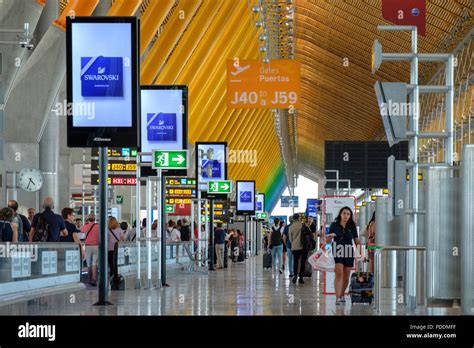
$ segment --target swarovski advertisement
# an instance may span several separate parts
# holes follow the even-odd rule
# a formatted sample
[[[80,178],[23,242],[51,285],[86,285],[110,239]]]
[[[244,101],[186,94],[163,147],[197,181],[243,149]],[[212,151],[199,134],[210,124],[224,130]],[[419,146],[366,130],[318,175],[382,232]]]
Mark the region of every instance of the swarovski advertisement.
[[[255,214],[255,181],[237,181],[237,190],[236,194],[237,206],[237,214],[242,215],[246,214],[251,215]]]
[[[186,128],[187,122],[187,86],[142,86],[141,91],[141,152],[151,152],[154,150],[178,150],[187,148],[187,132]],[[151,161],[151,156],[143,156],[142,161]]]
[[[265,195],[262,193],[258,193],[256,197],[256,212],[264,212],[265,210]]]
[[[72,19],[68,17],[67,22],[67,65],[68,107],[68,121],[68,146],[72,147],[87,146],[111,146],[130,147],[138,145],[138,112],[137,108],[138,92],[137,21],[132,17],[112,17],[108,18],[78,17]]]
[[[227,179],[226,161],[226,143],[196,143],[197,149],[201,154],[201,158],[198,164],[201,168],[200,183],[201,181],[201,190],[206,190],[208,181],[221,180]],[[198,160],[196,153],[196,161]]]
[[[72,30],[73,52],[72,56],[73,80],[73,101],[83,103],[95,103],[95,115],[74,115],[73,120],[74,127],[130,127],[132,123],[131,94],[131,25],[127,23],[72,23]]]

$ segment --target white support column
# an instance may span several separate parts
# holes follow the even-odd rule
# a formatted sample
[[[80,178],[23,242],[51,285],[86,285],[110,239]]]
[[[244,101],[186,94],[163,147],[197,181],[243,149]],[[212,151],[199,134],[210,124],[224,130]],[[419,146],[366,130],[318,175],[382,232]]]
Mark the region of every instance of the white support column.
[[[152,251],[151,247],[152,221],[152,183],[149,176],[146,180],[146,209],[147,213],[146,236],[147,258],[147,284],[146,288],[149,289],[151,288],[152,274],[152,255],[151,251]]]
[[[411,169],[410,180],[410,200],[411,208],[414,213],[411,217],[409,228],[409,246],[417,246],[418,215],[418,144],[419,118],[419,97],[418,74],[417,40],[417,28],[414,26],[411,32],[412,40],[412,51],[413,57],[411,63],[410,84],[414,86],[413,92],[410,96],[410,101],[413,106],[413,113],[410,124],[411,130],[414,134],[409,143],[409,153],[410,161],[414,163]],[[416,295],[416,251],[411,249],[408,253],[408,273],[407,277],[408,283],[407,306],[411,309],[415,309],[417,304]]]

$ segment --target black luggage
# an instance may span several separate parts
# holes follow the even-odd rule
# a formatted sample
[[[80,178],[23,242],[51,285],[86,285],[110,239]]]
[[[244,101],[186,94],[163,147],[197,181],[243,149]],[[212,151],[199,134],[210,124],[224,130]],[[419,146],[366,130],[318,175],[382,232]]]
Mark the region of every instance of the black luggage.
[[[305,268],[304,277],[310,278],[312,275],[312,268],[311,264],[307,261],[306,260]]]
[[[266,269],[271,268],[272,266],[272,257],[271,253],[267,252],[266,251],[263,255],[263,268]]]
[[[351,298],[352,304],[357,303],[367,303],[371,304],[373,300],[374,294],[373,292],[374,288],[374,278],[373,273],[367,272],[355,272],[351,275],[349,291]]]
[[[239,262],[243,262],[244,260],[244,253],[243,248],[239,248],[239,254],[237,260]]]

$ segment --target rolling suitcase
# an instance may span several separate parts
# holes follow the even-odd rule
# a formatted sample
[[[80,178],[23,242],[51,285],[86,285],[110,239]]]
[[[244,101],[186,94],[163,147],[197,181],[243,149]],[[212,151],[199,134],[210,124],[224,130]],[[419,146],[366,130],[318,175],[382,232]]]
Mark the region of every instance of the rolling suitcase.
[[[351,298],[351,303],[367,303],[371,304],[373,300],[374,296],[374,278],[373,273],[369,272],[362,272],[358,271],[360,272],[355,272],[351,275],[349,291]]]
[[[265,252],[263,255],[263,267],[264,269],[268,269],[272,267],[272,256],[270,252]]]
[[[309,257],[315,252],[311,251],[309,251],[307,256],[305,264],[305,268],[304,277],[310,278],[312,275],[313,270],[312,266],[308,261]]]
[[[237,258],[237,262],[244,262],[245,258],[244,260],[244,253],[243,248],[239,248],[239,254]]]

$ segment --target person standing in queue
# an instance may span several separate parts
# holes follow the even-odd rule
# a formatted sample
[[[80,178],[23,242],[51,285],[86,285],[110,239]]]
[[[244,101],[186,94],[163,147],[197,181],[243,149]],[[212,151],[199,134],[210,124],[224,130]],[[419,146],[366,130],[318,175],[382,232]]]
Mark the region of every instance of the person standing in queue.
[[[81,246],[81,242],[78,233],[82,232],[76,228],[74,217],[74,212],[72,208],[68,207],[62,209],[61,214],[64,220],[66,229],[68,231],[68,235],[66,236],[61,236],[60,238],[60,242],[73,242]]]
[[[86,224],[83,226],[82,231],[85,235],[85,253],[87,266],[89,270],[89,283],[92,287],[97,285],[97,273],[99,253],[98,249],[99,241],[99,225],[95,221],[95,214],[89,214],[86,220]]]
[[[110,276],[113,276],[114,272],[114,266],[115,262],[114,257],[115,244],[123,240],[123,232],[118,221],[115,217],[110,217],[108,221],[108,235],[107,239],[108,241],[108,263],[110,272]]]
[[[30,227],[33,221],[34,216],[36,212],[34,208],[28,208],[27,212],[28,216],[28,220],[30,225]]]
[[[50,197],[46,197],[43,202],[43,207],[44,211],[42,213],[38,213],[34,216],[29,235],[29,242],[58,242],[61,236],[65,237],[68,236],[68,232],[65,226],[64,220],[61,215],[55,214],[53,210],[54,208],[54,200]]]
[[[329,233],[326,239],[326,243],[334,242],[332,250],[333,250],[335,263],[335,276],[334,285],[336,293],[336,305],[344,304],[345,300],[344,293],[349,283],[350,275],[354,265],[354,249],[352,245],[354,239],[356,247],[360,247],[360,244],[355,223],[353,219],[353,211],[347,206],[340,209],[338,216],[329,228]]]
[[[291,251],[293,255],[293,274],[292,283],[296,285],[297,278],[299,274],[299,283],[304,284],[303,280],[306,260],[303,255],[305,255],[303,245],[301,241],[302,225],[300,221],[300,216],[297,212],[293,216],[293,221],[289,228],[289,239],[291,243]]]
[[[11,242],[15,243],[18,242],[18,225],[12,221],[13,219],[14,213],[13,209],[9,207],[6,207],[0,210],[0,242]]]
[[[215,238],[215,250],[217,261],[217,265],[216,269],[220,269],[224,268],[224,257],[225,247],[224,249],[226,233],[224,229],[222,227],[222,223],[218,222],[214,234],[215,232],[214,240]]]
[[[8,207],[9,207],[14,210],[14,215],[12,221],[18,225],[18,241],[20,242],[24,242],[28,241],[29,232],[31,228],[31,225],[26,216],[22,215],[18,211],[19,206],[17,201],[15,200],[9,200],[8,203]]]

